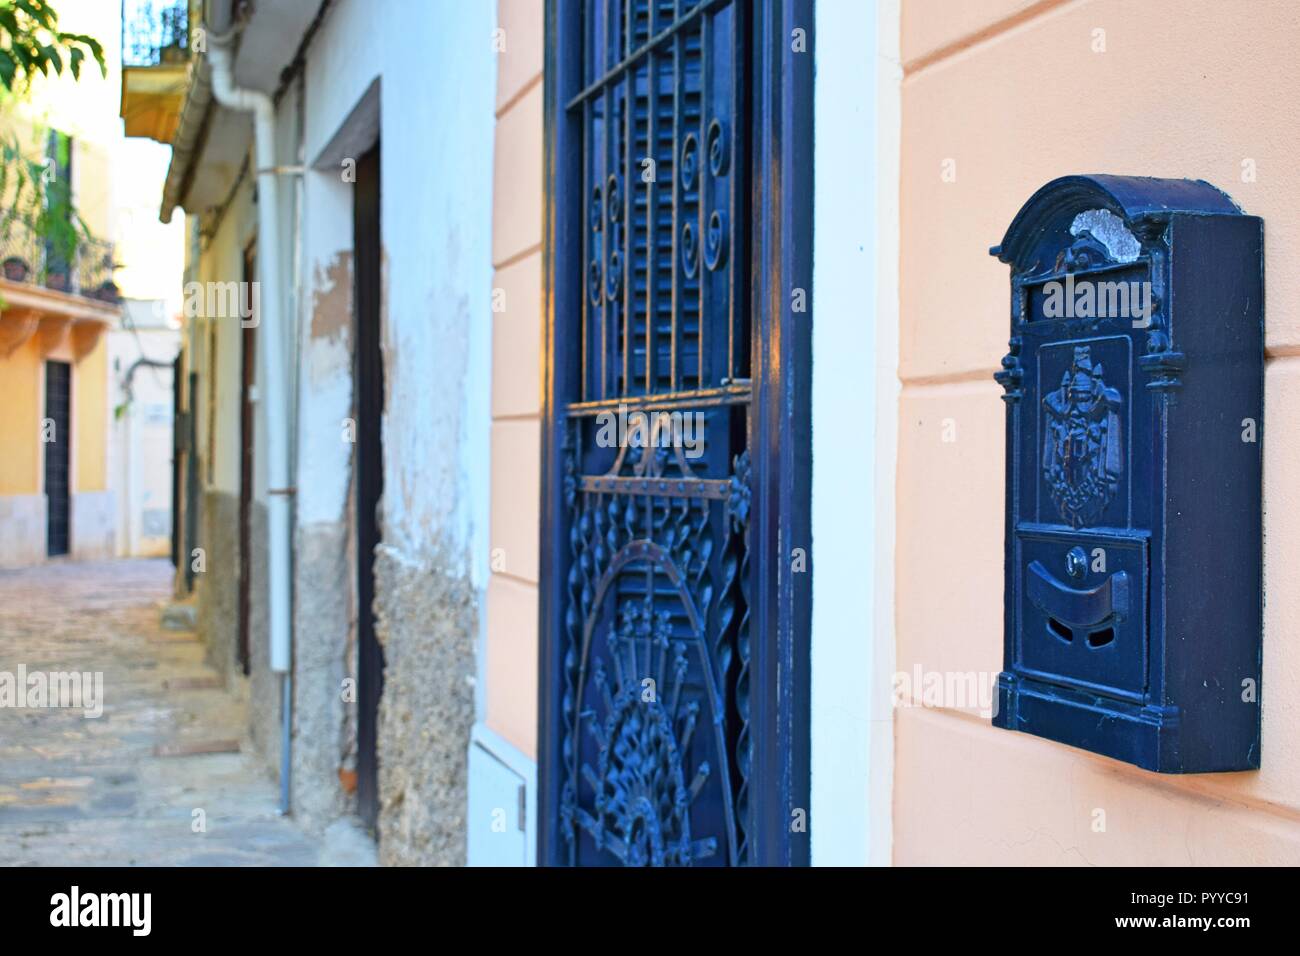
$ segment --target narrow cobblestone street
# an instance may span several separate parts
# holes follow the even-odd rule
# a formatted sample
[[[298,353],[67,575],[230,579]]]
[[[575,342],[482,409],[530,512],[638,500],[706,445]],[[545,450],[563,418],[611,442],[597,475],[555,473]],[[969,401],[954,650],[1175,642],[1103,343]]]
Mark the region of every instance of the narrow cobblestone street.
[[[0,571],[0,672],[103,672],[103,716],[87,718],[81,709],[0,706],[0,865],[373,865],[374,844],[355,830],[335,826],[323,841],[307,837],[292,820],[277,814],[278,789],[248,749],[244,704],[221,686],[215,671],[205,663],[203,646],[194,633],[163,630],[159,617],[170,592],[171,566],[164,560],[126,560],[95,563],[60,562],[14,571]]]

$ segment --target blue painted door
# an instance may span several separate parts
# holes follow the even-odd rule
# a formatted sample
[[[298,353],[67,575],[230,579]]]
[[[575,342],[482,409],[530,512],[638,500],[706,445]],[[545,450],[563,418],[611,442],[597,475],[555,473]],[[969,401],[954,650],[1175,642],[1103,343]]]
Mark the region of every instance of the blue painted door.
[[[753,862],[762,815],[755,766],[772,754],[773,785],[762,791],[782,832],[771,842],[773,859],[788,862],[784,826],[800,770],[783,762],[779,734],[762,731],[783,716],[797,744],[784,746],[787,755],[805,752],[807,726],[792,688],[805,670],[787,665],[778,688],[775,653],[790,636],[790,603],[772,600],[772,614],[758,621],[755,592],[761,575],[776,576],[753,530],[755,445],[771,450],[802,412],[791,413],[768,435],[760,418],[766,354],[754,331],[763,318],[772,275],[755,260],[760,225],[781,222],[775,212],[755,211],[755,194],[773,187],[756,170],[766,127],[750,120],[761,101],[753,84],[755,8],[745,1],[691,3],[681,0],[586,0],[552,4],[548,22],[549,318],[544,492],[540,759],[543,862],[573,865],[735,865]],[[772,679],[770,695],[757,692],[755,675]],[[776,542],[777,524],[763,529]]]

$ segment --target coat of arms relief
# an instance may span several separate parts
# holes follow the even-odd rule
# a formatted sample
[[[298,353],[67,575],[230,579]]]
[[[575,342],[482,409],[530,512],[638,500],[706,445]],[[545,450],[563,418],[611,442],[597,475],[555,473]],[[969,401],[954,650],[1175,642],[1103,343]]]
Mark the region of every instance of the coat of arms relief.
[[[1123,453],[1120,412],[1124,399],[1118,390],[1105,384],[1103,365],[1093,362],[1089,346],[1075,346],[1071,366],[1062,377],[1060,387],[1044,396],[1043,402],[1046,418],[1042,467],[1054,503],[1063,519],[1075,529],[1097,522],[1117,490],[1123,469]]]

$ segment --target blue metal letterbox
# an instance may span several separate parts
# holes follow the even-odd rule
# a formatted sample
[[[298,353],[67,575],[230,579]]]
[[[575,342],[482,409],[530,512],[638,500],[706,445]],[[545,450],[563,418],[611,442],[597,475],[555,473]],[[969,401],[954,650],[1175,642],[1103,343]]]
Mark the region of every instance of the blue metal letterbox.
[[[1027,732],[1162,772],[1236,771],[1259,768],[1262,599],[1263,228],[1260,218],[1244,215],[1227,195],[1203,181],[1098,175],[1063,177],[1043,186],[1020,210],[993,254],[1011,267],[1010,349],[997,376],[1007,409],[1004,652],[995,726]]]

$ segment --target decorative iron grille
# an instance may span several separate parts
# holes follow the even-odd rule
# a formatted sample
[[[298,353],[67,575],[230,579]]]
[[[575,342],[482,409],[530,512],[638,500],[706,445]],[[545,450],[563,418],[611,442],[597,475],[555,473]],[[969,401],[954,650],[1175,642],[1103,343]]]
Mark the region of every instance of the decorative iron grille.
[[[0,231],[0,266],[6,279],[39,285],[52,289],[110,302],[118,301],[118,291],[113,279],[118,264],[114,261],[114,243],[91,238],[79,243],[70,259],[53,252],[49,243],[20,220],[13,220]]]
[[[189,0],[122,0],[122,62],[124,67],[146,67],[185,62],[189,57]]]
[[[676,0],[584,0],[582,88],[562,105],[580,123],[582,183],[578,207],[565,211],[582,229],[581,258],[556,266],[579,272],[583,310],[556,334],[581,336],[579,387],[563,408],[569,553],[562,656],[561,693],[561,827],[570,864],[731,865],[746,863],[749,831],[749,488],[750,326],[748,322],[746,180],[747,3]]]

